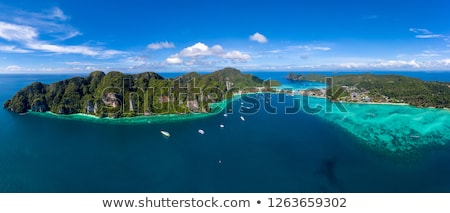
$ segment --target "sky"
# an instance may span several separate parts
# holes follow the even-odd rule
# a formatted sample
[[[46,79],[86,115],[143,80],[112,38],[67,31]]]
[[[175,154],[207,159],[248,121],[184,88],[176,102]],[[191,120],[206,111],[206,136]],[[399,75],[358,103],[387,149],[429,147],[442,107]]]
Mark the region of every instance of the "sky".
[[[151,71],[162,72],[212,71],[226,67],[233,67],[247,71],[450,71],[450,0],[407,1],[403,0],[296,0],[262,0],[256,1],[234,0],[194,0],[190,1],[172,0],[116,0],[79,0],[75,1],[23,0],[8,1],[0,0],[0,73],[87,73],[95,70],[133,72]]]

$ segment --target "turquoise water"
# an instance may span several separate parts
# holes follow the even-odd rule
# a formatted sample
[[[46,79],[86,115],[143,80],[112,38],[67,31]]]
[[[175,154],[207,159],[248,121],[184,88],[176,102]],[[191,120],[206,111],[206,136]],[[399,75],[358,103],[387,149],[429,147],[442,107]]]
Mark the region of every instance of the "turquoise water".
[[[334,109],[332,113],[320,112],[316,114],[307,113],[304,109],[284,112],[293,107],[297,96],[270,95],[270,107],[266,106],[264,94],[254,94],[244,99],[243,105],[239,99],[228,105],[229,115],[225,118],[222,112],[197,119],[174,117],[163,117],[152,120],[114,122],[87,122],[83,116],[76,119],[64,119],[32,114],[21,116],[2,109],[0,115],[0,191],[5,192],[450,192],[450,161],[448,111],[432,109],[421,109],[405,106],[393,106],[346,104],[347,112],[340,112]],[[70,75],[0,75],[0,99],[2,103],[22,87],[37,80],[47,83],[66,78]],[[309,103],[313,108],[317,105],[326,105],[323,99],[311,99]],[[280,73],[264,73],[264,75],[282,79]],[[170,139],[162,136],[159,130],[165,130],[171,133]],[[241,105],[250,106],[250,110],[239,111]],[[204,129],[205,135],[198,134],[198,129]],[[397,153],[421,153],[413,155]],[[245,122],[240,119],[241,115],[245,117]]]
[[[436,109],[427,109],[410,106],[394,105],[342,103],[346,111],[342,111],[336,106],[337,102],[332,104],[328,102],[329,105],[333,105],[332,111],[328,112],[324,110],[317,114],[324,119],[340,126],[359,138],[360,142],[373,148],[379,151],[399,156],[421,151],[427,147],[445,148],[450,141],[450,110]],[[326,106],[324,99],[310,98],[312,104]]]

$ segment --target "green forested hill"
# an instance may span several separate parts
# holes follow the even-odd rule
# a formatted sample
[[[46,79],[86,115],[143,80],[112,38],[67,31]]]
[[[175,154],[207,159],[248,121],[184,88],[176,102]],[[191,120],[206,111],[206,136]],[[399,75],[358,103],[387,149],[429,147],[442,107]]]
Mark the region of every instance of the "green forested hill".
[[[246,87],[262,87],[264,82],[260,79],[250,74],[242,74],[239,70],[232,68],[226,68],[209,74],[200,75],[194,72],[183,75],[173,79],[166,79],[154,72],[147,72],[136,74],[125,74],[113,71],[106,74],[100,71],[92,72],[88,77],[76,77],[47,85],[37,82],[31,84],[18,92],[9,100],[4,103],[4,107],[12,111],[21,113],[30,110],[38,112],[50,111],[59,114],[85,113],[100,116],[117,117],[141,115],[198,112],[209,112],[209,103],[217,102],[231,96],[233,92]]]
[[[328,97],[332,100],[338,101],[340,100],[358,102],[364,101],[377,102],[406,103],[420,107],[425,107],[450,108],[450,83],[440,82],[429,82],[414,78],[398,75],[384,75],[362,74],[346,74],[342,75],[333,76],[333,93],[328,92]],[[317,74],[299,74],[291,73],[285,78],[296,81],[304,81],[325,82],[325,75]]]
[[[351,92],[360,93],[366,92],[370,98],[372,102],[401,102],[420,107],[438,107],[436,108],[450,107],[450,84],[441,82],[427,82],[419,79],[396,75],[380,75],[365,74],[361,75],[342,75],[334,77],[333,78],[335,90],[344,87],[354,87],[354,90],[347,89],[340,97],[334,97],[335,99],[350,95]]]

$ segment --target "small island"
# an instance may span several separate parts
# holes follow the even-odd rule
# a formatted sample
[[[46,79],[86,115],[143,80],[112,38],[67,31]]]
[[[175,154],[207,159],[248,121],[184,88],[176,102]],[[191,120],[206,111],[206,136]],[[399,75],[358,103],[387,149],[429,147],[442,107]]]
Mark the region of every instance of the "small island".
[[[105,73],[101,71],[92,72],[86,77],[76,77],[50,84],[36,82],[22,89],[13,96],[11,100],[7,100],[4,104],[4,108],[17,113],[24,113],[29,111],[38,112],[50,112],[63,115],[80,113],[102,117],[108,117],[113,118],[168,114],[205,113],[211,112],[210,104],[230,99],[236,93],[261,92],[273,91],[270,87],[280,85],[277,81],[265,81],[251,74],[244,74],[233,68],[226,68],[207,74],[201,74],[193,72],[174,78],[166,79],[154,72],[147,72],[136,74],[126,74],[115,71]]]
[[[328,89],[310,89],[298,92],[303,95],[325,97],[332,101],[336,101],[362,103],[379,103],[406,104],[419,107],[450,108],[450,83],[446,82],[429,82],[414,78],[398,75],[384,75],[362,74],[348,74],[333,76],[332,82],[325,82],[327,76],[318,74],[300,74],[290,73],[286,78],[293,81],[299,81],[322,82],[332,86],[328,86]]]

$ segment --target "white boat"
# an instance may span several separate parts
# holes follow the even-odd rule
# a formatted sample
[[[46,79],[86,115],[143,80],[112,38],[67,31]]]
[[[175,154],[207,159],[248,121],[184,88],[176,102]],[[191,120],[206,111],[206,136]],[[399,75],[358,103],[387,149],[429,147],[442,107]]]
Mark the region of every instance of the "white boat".
[[[240,116],[240,119],[243,121],[245,121],[245,118],[242,116]]]
[[[198,132],[203,135],[205,132],[204,130],[200,129],[199,128]]]
[[[221,126],[219,127],[224,128],[224,125],[222,124],[219,125]]]
[[[229,115],[227,114],[225,114],[222,116],[226,117]]]
[[[167,137],[170,137],[170,133],[166,131],[161,130],[161,132],[160,130],[161,134]]]

